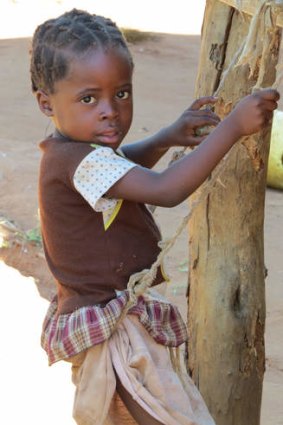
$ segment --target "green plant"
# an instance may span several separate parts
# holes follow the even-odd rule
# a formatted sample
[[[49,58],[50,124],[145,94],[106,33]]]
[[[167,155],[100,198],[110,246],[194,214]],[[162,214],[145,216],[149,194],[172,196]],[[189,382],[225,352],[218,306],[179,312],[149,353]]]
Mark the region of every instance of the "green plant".
[[[32,242],[36,244],[37,245],[41,245],[42,243],[42,239],[40,227],[35,227],[37,228],[33,228],[25,232],[24,235],[25,239],[29,242]]]

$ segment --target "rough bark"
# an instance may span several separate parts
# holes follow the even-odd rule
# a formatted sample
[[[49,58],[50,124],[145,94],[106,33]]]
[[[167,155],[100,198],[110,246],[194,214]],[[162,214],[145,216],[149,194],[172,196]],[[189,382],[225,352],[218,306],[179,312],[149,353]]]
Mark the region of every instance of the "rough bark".
[[[266,176],[269,148],[270,128],[262,133],[239,142],[230,152],[225,159],[225,168],[213,189],[203,202],[195,208],[189,227],[190,272],[189,277],[188,303],[189,355],[188,363],[189,371],[204,397],[217,425],[259,425],[263,378],[265,367],[264,333],[265,321],[265,275],[263,234]],[[251,17],[243,14],[221,1],[208,0],[204,18],[199,68],[196,86],[196,96],[212,95],[218,88],[220,101],[216,110],[223,118],[239,99],[250,92],[257,81],[259,69],[251,77],[248,65],[231,68],[223,84],[222,78],[248,33]],[[273,38],[262,82],[265,87],[271,86],[276,76],[275,67],[277,63],[281,35],[279,29]],[[193,203],[197,200],[202,190],[201,187],[192,198]]]

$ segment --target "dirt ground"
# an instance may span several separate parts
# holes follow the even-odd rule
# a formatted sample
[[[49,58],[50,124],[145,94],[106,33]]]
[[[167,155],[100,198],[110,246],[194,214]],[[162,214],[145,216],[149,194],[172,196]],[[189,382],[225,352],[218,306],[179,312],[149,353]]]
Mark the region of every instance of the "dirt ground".
[[[0,89],[1,95],[0,116],[0,235],[8,235],[10,239],[8,246],[1,248],[0,253],[3,261],[0,270],[0,279],[2,286],[2,298],[9,309],[11,297],[16,304],[14,318],[17,323],[10,325],[9,344],[10,352],[13,342],[10,333],[23,325],[30,332],[33,322],[38,330],[48,302],[41,302],[50,298],[53,291],[52,279],[47,269],[41,248],[33,243],[28,243],[23,232],[38,227],[37,202],[37,177],[40,154],[37,143],[53,129],[45,118],[39,111],[30,90],[28,54],[30,40],[26,39],[0,40]],[[125,141],[141,139],[152,133],[173,120],[192,102],[200,43],[200,36],[188,36],[159,34],[156,40],[145,42],[131,47],[136,67],[134,85],[135,107],[135,117],[132,128]],[[266,199],[265,241],[266,265],[269,271],[266,283],[267,311],[266,336],[266,354],[267,358],[262,411],[262,425],[283,425],[283,267],[282,263],[283,241],[282,235],[283,221],[283,193],[267,188]],[[185,296],[187,281],[187,235],[183,234],[168,256],[168,267],[173,283],[169,286],[167,296],[179,304],[182,314],[186,317],[186,301]],[[174,209],[157,209],[155,215],[165,237],[172,235],[179,221],[187,211],[187,201]],[[28,366],[33,367],[35,353],[24,339],[21,346],[13,345],[21,360],[22,350],[26,353]],[[34,311],[31,322],[25,323],[26,309]],[[26,411],[26,418],[21,416],[21,423],[37,423],[31,421],[30,412]],[[35,394],[37,389],[31,383],[23,392]],[[10,409],[9,414],[10,422],[5,418],[5,425],[16,424]],[[171,157],[170,152],[157,167],[165,166]],[[18,367],[13,372],[21,374],[24,368]],[[7,361],[7,356],[2,353],[1,364]],[[42,363],[37,371],[41,373],[46,366]],[[65,392],[65,385],[69,384],[64,382],[59,390]],[[33,290],[31,286],[39,292],[38,301]],[[65,420],[56,421],[52,423],[68,424]],[[17,381],[21,380],[21,376],[12,375]],[[42,386],[47,386],[46,381],[39,380]],[[67,406],[68,414],[71,417],[71,407]],[[23,285],[27,285],[27,291],[23,291]],[[4,318],[2,309],[1,327]],[[7,380],[12,376],[7,371]],[[12,392],[8,392],[8,397],[13,397]],[[21,273],[14,272],[14,268]]]

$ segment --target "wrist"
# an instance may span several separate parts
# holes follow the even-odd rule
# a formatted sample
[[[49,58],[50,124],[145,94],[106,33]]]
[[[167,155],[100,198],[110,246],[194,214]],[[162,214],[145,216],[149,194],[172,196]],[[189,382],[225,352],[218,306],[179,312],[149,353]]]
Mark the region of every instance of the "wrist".
[[[244,136],[244,132],[242,131],[241,127],[234,118],[232,114],[229,114],[222,122],[222,124],[226,126],[229,130],[230,137],[236,141],[242,137]]]
[[[162,150],[167,151],[168,149],[176,144],[176,137],[174,137],[175,133],[171,126],[172,125],[165,127],[158,131],[157,136],[158,144],[158,148]]]

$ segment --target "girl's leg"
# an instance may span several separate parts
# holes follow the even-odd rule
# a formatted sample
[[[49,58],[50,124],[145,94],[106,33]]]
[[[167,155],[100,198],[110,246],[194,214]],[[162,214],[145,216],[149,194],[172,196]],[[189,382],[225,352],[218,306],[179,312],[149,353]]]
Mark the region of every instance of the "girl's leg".
[[[116,387],[117,392],[122,400],[124,404],[133,417],[137,423],[139,425],[164,425],[164,424],[160,422],[147,413],[132,397],[126,390],[121,383],[116,373],[116,378],[117,382]]]

